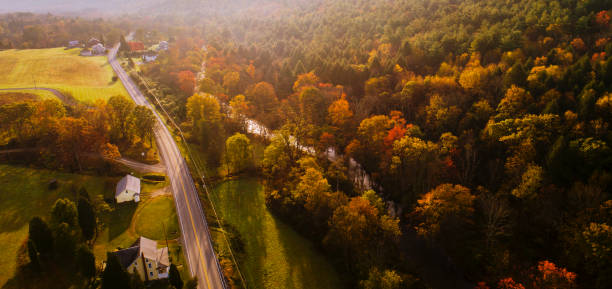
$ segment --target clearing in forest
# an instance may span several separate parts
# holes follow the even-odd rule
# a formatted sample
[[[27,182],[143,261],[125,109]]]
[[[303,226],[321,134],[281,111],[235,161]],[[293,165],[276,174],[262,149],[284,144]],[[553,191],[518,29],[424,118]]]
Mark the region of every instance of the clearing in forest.
[[[0,51],[0,88],[21,88],[40,87],[53,88],[67,95],[72,95],[76,100],[87,103],[92,103],[97,99],[106,99],[114,95],[129,96],[120,80],[113,81],[114,72],[108,63],[106,56],[79,56],[80,49],[49,48],[51,49],[33,49]]]

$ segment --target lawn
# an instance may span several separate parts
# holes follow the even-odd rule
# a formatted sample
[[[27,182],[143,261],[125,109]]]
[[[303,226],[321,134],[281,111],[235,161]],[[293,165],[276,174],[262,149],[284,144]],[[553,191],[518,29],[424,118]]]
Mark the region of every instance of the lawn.
[[[135,230],[138,235],[151,239],[158,240],[163,240],[167,237],[164,235],[163,228],[165,227],[168,239],[174,239],[178,237],[178,228],[177,217],[173,200],[170,196],[159,196],[151,199],[142,204],[142,206],[136,214],[135,223]]]
[[[239,232],[244,246],[244,257],[239,260],[240,269],[247,280],[249,288],[277,288],[281,289],[330,288],[341,288],[337,273],[321,253],[316,250],[311,242],[301,236],[286,224],[274,217],[267,209],[262,185],[255,179],[242,179],[225,182],[217,186],[211,194],[211,198],[215,204],[220,217]],[[215,244],[224,244],[225,240],[218,233],[214,233]]]
[[[114,184],[120,179],[113,177],[104,177],[67,173],[49,170],[24,167],[12,165],[0,164],[0,224],[0,244],[5,245],[0,255],[0,288],[15,274],[17,251],[27,238],[28,232],[28,221],[35,216],[48,217],[53,204],[60,198],[68,198],[74,201],[76,197],[71,188],[85,187],[89,193],[92,200],[102,197],[109,198],[114,197]],[[152,183],[142,181],[142,191],[143,201],[138,204],[128,203],[110,206],[115,209],[108,213],[99,215],[99,220],[104,223],[103,228],[99,233],[94,248],[97,263],[101,263],[106,258],[106,252],[119,248],[124,248],[132,244],[141,233],[147,237],[158,240],[159,247],[165,245],[162,229],[161,221],[164,220],[170,238],[171,255],[180,264],[185,263],[178,252],[180,247],[175,240],[179,235],[178,225],[173,200],[169,195],[163,193],[168,182]],[[54,190],[48,190],[48,183],[54,179],[58,181],[59,187]]]
[[[29,220],[35,216],[47,217],[54,202],[59,198],[69,198],[74,200],[75,196],[71,191],[72,186],[78,187],[85,186],[92,197],[103,192],[105,178],[52,171],[0,164],[0,212],[0,243],[5,247],[0,253],[0,287],[14,275],[17,255],[17,250],[27,237]],[[60,187],[55,190],[48,190],[48,182],[53,179],[57,179]]]
[[[140,235],[157,241],[160,246],[165,242],[163,227],[165,226],[168,233],[168,239],[177,239],[179,235],[178,222],[173,200],[171,196],[164,194],[152,196],[153,193],[159,194],[159,190],[163,191],[167,182],[155,184],[141,181],[141,202],[137,204],[132,202],[128,202],[114,205],[115,209],[111,212],[100,217],[104,223],[104,227],[98,236],[94,248],[94,253],[99,262],[106,257],[106,252],[115,250],[119,248],[126,248],[133,244]]]
[[[123,95],[128,96],[127,92],[120,81],[112,82],[112,77],[115,75],[105,56],[83,57],[79,55],[80,49],[51,48],[46,49],[9,50],[0,51],[0,88],[46,87],[56,89],[64,93],[70,94],[78,100],[87,103],[92,103],[97,99],[107,99],[114,95]]]

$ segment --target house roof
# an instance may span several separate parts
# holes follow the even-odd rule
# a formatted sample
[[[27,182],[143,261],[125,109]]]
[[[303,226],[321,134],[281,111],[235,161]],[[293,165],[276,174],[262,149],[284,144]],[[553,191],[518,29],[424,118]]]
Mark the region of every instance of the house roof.
[[[134,262],[138,257],[143,256],[148,259],[155,260],[158,267],[169,266],[168,249],[167,247],[157,249],[157,242],[155,241],[141,236],[131,247],[126,249],[120,250],[113,252],[114,255],[117,256],[122,266],[126,268]]]
[[[140,179],[135,177],[131,175],[126,175],[125,177],[121,179],[117,185],[116,189],[116,193],[115,196],[117,196],[127,190],[132,191],[139,195],[140,191]]]
[[[119,261],[123,268],[126,268],[133,263],[133,262],[139,255],[139,247],[136,246],[125,249],[116,251],[111,254],[113,254],[117,257]]]
[[[157,249],[157,254],[156,263],[158,264],[158,268],[160,266],[169,266],[170,264],[168,256],[168,247],[165,247]]]
[[[99,44],[94,44],[96,45],[92,46],[92,49],[101,49],[105,50],[106,49],[101,43],[97,43]]]
[[[141,42],[128,42],[128,46],[129,46],[131,51],[136,51],[145,50],[144,44]]]

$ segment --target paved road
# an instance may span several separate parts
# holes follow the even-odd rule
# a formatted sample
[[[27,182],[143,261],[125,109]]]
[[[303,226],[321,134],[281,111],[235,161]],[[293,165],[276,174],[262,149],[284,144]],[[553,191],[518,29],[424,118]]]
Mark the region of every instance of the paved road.
[[[174,139],[164,124],[162,119],[153,109],[158,121],[155,130],[155,135],[162,162],[166,166],[168,175],[170,180],[183,240],[184,248],[183,248],[192,276],[197,276],[199,289],[225,289],[221,272],[211,241],[208,228],[195,185],[192,178],[185,160],[182,156]],[[116,59],[116,55],[119,45],[109,51],[109,62],[133,99],[139,105],[144,105],[153,108],[125,72]]]
[[[143,173],[162,173],[166,171],[166,167],[161,163],[156,164],[152,165],[143,163],[126,158],[122,158],[115,160],[117,162],[127,166],[128,167]]]

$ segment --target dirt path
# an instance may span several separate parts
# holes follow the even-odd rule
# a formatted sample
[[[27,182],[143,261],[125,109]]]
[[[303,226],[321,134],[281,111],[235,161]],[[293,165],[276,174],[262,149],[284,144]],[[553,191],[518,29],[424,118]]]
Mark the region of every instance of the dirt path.
[[[4,88],[0,89],[0,91],[5,91],[26,90],[43,90],[51,92],[63,102],[68,105],[72,106],[77,104],[77,102],[73,97],[64,95],[59,91],[55,89],[42,87],[28,87],[24,88]]]

